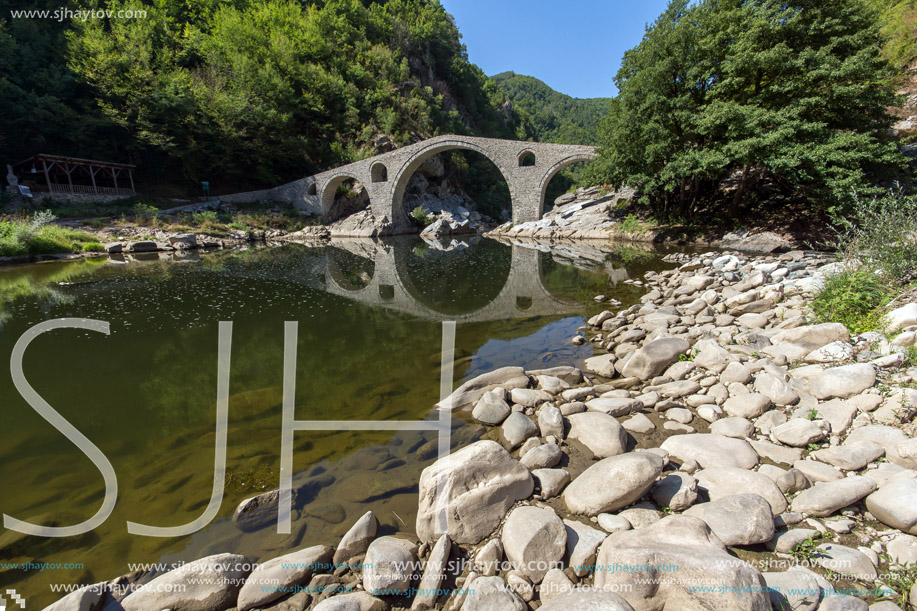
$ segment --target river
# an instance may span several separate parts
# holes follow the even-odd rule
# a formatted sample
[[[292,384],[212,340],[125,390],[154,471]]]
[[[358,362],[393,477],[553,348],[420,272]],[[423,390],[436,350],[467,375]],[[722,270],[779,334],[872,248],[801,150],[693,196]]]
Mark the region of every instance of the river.
[[[298,482],[308,477],[317,484],[294,504],[291,534],[277,534],[275,523],[242,529],[231,517],[236,506],[244,499],[275,489],[279,478],[285,321],[298,321],[295,416],[299,420],[435,420],[432,406],[439,400],[443,321],[456,321],[454,384],[506,364],[535,369],[575,364],[594,354],[590,345],[574,346],[570,341],[586,318],[607,306],[593,300],[600,293],[628,304],[638,301],[644,289],[626,280],[668,266],[657,251],[626,247],[527,247],[478,238],[456,241],[445,251],[413,237],[381,241],[343,241],[316,248],[300,245],[188,254],[178,257],[115,258],[14,267],[0,271],[0,351],[7,360],[17,340],[33,325],[49,319],[75,317],[108,321],[111,333],[60,329],[36,337],[25,353],[23,368],[31,387],[103,452],[117,473],[118,491],[114,512],[98,528],[76,537],[36,538],[3,528],[0,541],[0,587],[16,589],[34,610],[54,601],[51,584],[92,583],[117,577],[144,563],[176,563],[219,552],[240,553],[254,560],[266,559],[301,545],[334,544],[358,517],[372,508],[386,533],[414,531],[419,472],[437,456],[437,434],[430,431],[299,431],[294,434],[294,468]],[[106,491],[99,470],[74,444],[48,424],[15,390],[8,366],[0,376],[3,422],[0,432],[0,509],[5,515],[47,526],[74,525],[94,515]],[[227,458],[224,496],[217,517],[193,534],[181,537],[149,537],[128,534],[126,522],[173,527],[196,520],[208,506],[213,477],[217,387],[218,321],[232,321]],[[466,413],[453,415],[452,449],[483,434]]]

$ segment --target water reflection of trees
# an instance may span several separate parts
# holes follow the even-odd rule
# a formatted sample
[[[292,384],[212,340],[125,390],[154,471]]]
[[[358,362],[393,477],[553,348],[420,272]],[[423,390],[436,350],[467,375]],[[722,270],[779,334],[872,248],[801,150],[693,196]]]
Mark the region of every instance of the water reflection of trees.
[[[60,285],[85,281],[100,269],[105,264],[105,259],[84,259],[72,262],[50,263],[26,267],[0,273],[0,323],[6,323],[12,316],[12,309],[18,301],[27,299],[44,307],[60,304],[68,304],[74,301],[73,295],[60,288]]]

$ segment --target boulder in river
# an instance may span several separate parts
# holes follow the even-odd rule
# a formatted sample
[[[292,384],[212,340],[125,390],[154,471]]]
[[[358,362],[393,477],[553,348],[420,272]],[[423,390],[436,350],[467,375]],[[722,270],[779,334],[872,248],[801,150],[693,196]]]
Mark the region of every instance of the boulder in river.
[[[515,502],[532,494],[534,484],[528,469],[509,455],[497,442],[483,439],[459,450],[425,468],[420,476],[418,512],[416,522],[416,532],[422,541],[432,541],[445,531],[457,544],[474,544],[480,542],[498,526],[509,509]]]

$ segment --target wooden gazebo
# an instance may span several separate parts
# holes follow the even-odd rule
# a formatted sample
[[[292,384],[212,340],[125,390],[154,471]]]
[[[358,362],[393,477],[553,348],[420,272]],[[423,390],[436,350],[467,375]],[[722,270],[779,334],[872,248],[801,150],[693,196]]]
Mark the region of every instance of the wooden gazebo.
[[[22,184],[28,185],[33,192],[45,192],[67,194],[86,194],[128,196],[135,195],[132,173],[135,165],[44,154],[38,154],[14,165],[13,169]],[[130,187],[119,185],[119,176],[123,185],[125,174]]]

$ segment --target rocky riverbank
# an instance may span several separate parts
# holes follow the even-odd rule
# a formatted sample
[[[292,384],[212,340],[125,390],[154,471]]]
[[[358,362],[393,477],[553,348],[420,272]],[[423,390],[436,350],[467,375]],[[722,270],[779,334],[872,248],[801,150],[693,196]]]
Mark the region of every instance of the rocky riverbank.
[[[531,239],[549,242],[560,242],[592,240],[643,243],[675,242],[705,247],[732,249],[749,253],[763,253],[786,252],[802,246],[802,240],[790,234],[767,231],[744,230],[732,232],[715,231],[709,235],[700,235],[685,228],[638,221],[636,217],[624,214],[634,195],[632,188],[609,193],[601,186],[593,186],[557,197],[554,207],[539,220],[518,224],[507,222],[484,234],[499,239]]]
[[[627,281],[647,288],[640,304],[595,315],[571,342],[594,344],[599,354],[574,367],[529,372],[518,366],[498,369],[464,383],[437,408],[465,414],[481,425],[484,438],[459,448],[425,469],[420,477],[415,532],[383,533],[371,511],[358,520],[337,545],[306,547],[256,565],[238,554],[217,554],[160,575],[131,575],[72,594],[49,609],[202,610],[382,610],[387,608],[489,610],[812,609],[893,611],[917,604],[917,440],[915,428],[917,367],[906,359],[917,330],[917,303],[902,304],[888,315],[886,331],[853,335],[841,324],[810,324],[806,316],[810,296],[838,266],[821,254],[797,252],[754,258],[734,253],[672,256],[679,268]],[[244,502],[236,513],[260,502]]]

